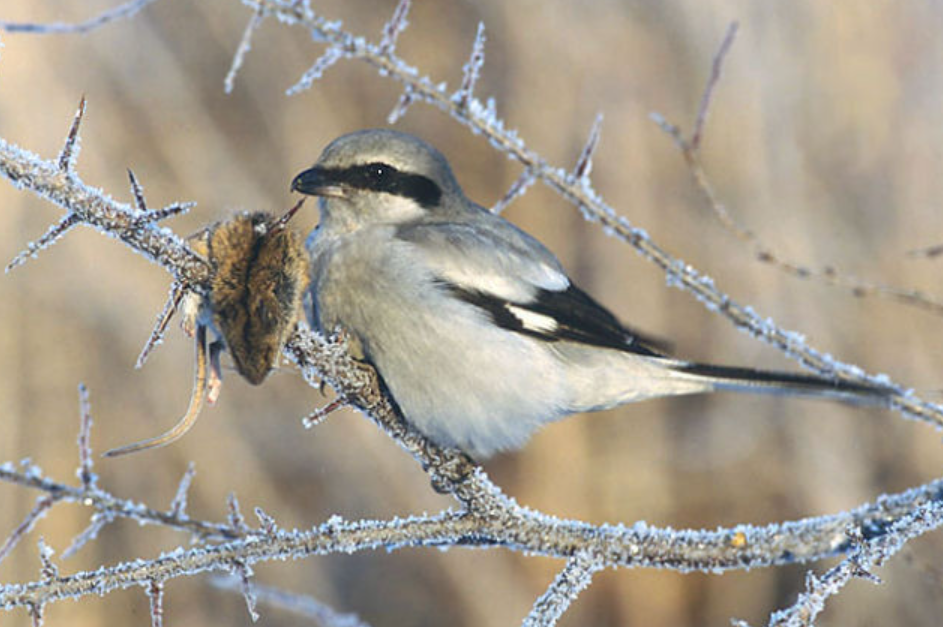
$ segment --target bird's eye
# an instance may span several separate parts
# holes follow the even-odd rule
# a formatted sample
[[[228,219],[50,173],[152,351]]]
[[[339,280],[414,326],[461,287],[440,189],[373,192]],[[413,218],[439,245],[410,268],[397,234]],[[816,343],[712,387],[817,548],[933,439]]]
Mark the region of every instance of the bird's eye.
[[[390,172],[390,167],[381,163],[375,163],[367,166],[367,176],[375,181],[381,181],[387,178]]]

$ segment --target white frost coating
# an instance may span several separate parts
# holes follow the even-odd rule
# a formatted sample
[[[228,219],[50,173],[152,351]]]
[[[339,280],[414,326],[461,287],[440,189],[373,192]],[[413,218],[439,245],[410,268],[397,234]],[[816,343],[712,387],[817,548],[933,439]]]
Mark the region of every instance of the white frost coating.
[[[318,80],[323,76],[324,72],[345,56],[344,50],[337,46],[330,46],[303,75],[299,81],[285,92],[287,96],[294,96],[310,88],[314,82]]]

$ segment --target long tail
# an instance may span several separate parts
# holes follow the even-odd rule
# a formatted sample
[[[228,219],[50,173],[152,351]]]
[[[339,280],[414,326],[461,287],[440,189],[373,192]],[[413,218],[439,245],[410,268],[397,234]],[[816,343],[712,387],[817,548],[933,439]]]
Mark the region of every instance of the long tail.
[[[795,373],[759,370],[748,368],[693,363],[673,360],[664,360],[664,364],[673,371],[680,374],[690,375],[710,385],[713,390],[828,398],[853,404],[882,405],[898,392],[893,388]]]

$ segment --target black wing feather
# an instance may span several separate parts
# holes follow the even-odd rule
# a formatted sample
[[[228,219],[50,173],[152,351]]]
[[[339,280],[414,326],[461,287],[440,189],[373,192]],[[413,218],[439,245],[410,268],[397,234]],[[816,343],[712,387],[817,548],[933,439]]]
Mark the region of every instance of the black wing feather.
[[[487,312],[495,323],[500,327],[551,342],[564,340],[651,356],[663,356],[664,343],[630,329],[621,324],[614,315],[584,292],[571,284],[565,291],[538,289],[533,300],[526,303],[512,302],[478,290],[466,289],[446,281],[439,281],[457,297]],[[552,319],[556,324],[554,330],[531,329],[512,311],[511,307],[529,311]]]

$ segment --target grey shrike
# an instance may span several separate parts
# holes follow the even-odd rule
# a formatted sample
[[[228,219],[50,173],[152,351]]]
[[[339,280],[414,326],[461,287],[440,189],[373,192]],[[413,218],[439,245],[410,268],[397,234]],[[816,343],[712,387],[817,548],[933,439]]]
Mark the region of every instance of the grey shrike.
[[[556,257],[533,237],[466,198],[441,152],[417,138],[400,132],[374,129],[343,135],[328,146],[313,167],[296,176],[291,189],[319,197],[320,222],[306,242],[310,260],[311,325],[325,333],[343,328],[357,357],[373,364],[407,421],[439,445],[454,446],[477,458],[521,446],[540,426],[574,413],[599,410],[649,398],[723,390],[828,397],[860,402],[883,402],[888,390],[807,375],[692,363],[661,355],[645,337],[622,325],[610,312],[570,282]]]

